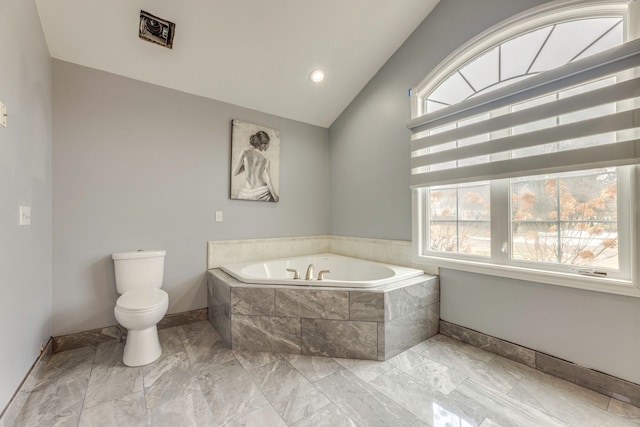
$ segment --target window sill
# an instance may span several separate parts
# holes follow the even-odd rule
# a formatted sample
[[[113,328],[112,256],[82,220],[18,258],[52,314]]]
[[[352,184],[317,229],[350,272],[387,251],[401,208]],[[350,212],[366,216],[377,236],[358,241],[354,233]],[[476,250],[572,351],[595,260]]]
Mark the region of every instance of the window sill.
[[[507,265],[490,264],[485,262],[455,259],[432,256],[421,256],[413,254],[413,261],[417,264],[470,272],[545,284],[560,286],[619,295],[635,297],[640,297],[640,288],[634,286],[632,281],[601,277],[597,277],[559,272],[533,269]]]

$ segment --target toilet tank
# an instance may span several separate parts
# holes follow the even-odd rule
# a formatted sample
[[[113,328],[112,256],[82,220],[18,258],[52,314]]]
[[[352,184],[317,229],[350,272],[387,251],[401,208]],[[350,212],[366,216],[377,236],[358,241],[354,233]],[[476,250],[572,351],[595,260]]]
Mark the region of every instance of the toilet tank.
[[[120,295],[131,290],[158,288],[162,287],[164,275],[164,261],[166,253],[164,250],[137,250],[133,251],[117,252],[112,254],[112,258],[114,263],[115,278],[117,291]]]

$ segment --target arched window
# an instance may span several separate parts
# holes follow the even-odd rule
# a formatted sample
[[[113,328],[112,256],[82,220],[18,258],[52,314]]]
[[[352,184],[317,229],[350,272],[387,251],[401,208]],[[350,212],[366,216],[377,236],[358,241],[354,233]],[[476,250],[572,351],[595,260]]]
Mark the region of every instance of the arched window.
[[[516,82],[622,44],[624,39],[623,16],[590,17],[577,20],[555,23],[535,29],[505,41],[475,57],[454,71],[424,97],[425,113],[430,113],[478,95]]]
[[[637,262],[630,257],[636,243],[633,219],[635,204],[635,166],[640,160],[640,40],[632,40],[633,16],[626,1],[553,2],[515,17],[478,36],[449,57],[412,90],[412,119],[408,126],[412,131],[412,187],[414,191],[414,247],[417,260],[448,267],[640,296],[640,290],[632,284]]]

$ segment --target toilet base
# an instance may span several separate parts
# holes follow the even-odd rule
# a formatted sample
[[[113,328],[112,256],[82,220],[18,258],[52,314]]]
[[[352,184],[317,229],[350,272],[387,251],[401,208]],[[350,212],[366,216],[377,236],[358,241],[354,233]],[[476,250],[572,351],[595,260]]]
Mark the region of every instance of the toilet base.
[[[123,357],[123,363],[128,366],[133,367],[147,365],[157,360],[161,356],[162,351],[158,336],[156,324],[146,329],[140,330],[128,330]]]

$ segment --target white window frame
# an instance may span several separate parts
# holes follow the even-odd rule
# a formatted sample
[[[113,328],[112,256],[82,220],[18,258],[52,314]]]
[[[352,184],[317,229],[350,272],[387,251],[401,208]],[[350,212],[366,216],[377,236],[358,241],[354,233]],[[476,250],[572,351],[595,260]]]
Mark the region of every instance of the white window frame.
[[[569,271],[566,265],[558,265],[539,262],[514,260],[500,250],[503,242],[511,242],[511,212],[508,197],[509,179],[499,179],[491,181],[491,239],[492,258],[463,254],[426,251],[428,240],[428,191],[424,188],[412,190],[412,229],[413,259],[415,263],[548,284],[630,296],[640,297],[640,287],[638,283],[638,255],[640,251],[640,197],[634,197],[640,189],[640,167],[636,166],[618,167],[618,231],[626,237],[627,242],[619,242],[619,263],[622,277],[601,277],[584,275]],[[636,34],[629,33],[629,39],[637,38],[640,28],[640,0],[627,1],[613,0],[573,0],[569,1],[554,1],[515,16],[493,27],[474,38],[455,51],[423,80],[412,93],[412,119],[424,115],[424,100],[437,85],[452,72],[482,52],[514,36],[567,18],[578,19],[613,13],[623,15],[628,28]]]

